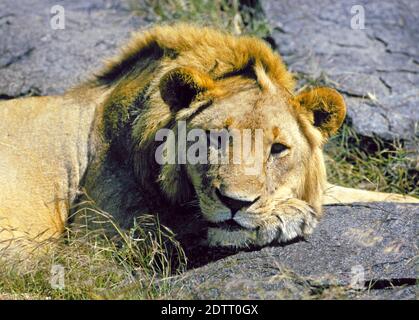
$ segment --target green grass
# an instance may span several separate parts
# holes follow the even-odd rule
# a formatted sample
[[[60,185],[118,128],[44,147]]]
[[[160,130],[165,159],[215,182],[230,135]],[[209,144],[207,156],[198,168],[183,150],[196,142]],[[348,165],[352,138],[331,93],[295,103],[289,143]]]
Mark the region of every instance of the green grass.
[[[326,154],[326,163],[328,171],[328,178],[330,182],[344,186],[351,187],[355,187],[369,190],[407,194],[419,197],[419,177],[417,165],[418,142],[414,142],[410,147],[405,146],[402,142],[395,140],[391,142],[386,142],[378,138],[368,138],[357,135],[355,131],[348,125],[344,125],[336,136],[332,138],[325,148]]]
[[[270,28],[267,22],[255,5],[258,1],[250,0],[245,1],[233,0],[148,0],[143,1],[133,0],[128,0],[132,9],[138,14],[146,17],[150,17],[158,23],[187,22],[209,26],[213,26],[237,34],[249,34],[261,37],[267,36],[270,32]]]

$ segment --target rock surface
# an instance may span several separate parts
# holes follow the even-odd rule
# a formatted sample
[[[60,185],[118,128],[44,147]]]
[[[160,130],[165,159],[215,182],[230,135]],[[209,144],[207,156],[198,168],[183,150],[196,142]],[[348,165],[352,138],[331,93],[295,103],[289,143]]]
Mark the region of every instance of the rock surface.
[[[90,75],[92,71],[101,66],[102,58],[111,56],[116,52],[118,47],[130,36],[130,32],[146,25],[145,21],[139,17],[132,14],[131,10],[127,7],[126,2],[114,0],[97,0],[89,1],[75,0],[69,1],[45,0],[2,0],[0,4],[0,97],[14,97],[31,94],[58,94]],[[60,5],[64,8],[65,24],[65,29],[54,30],[51,26],[51,18],[56,15],[51,13],[51,8],[55,5]]]
[[[283,246],[267,247],[257,251],[241,252],[189,271],[174,281],[176,286],[182,287],[178,295],[201,299],[230,299],[325,298],[394,299],[416,299],[415,283],[417,278],[417,269],[416,260],[418,255],[417,238],[419,211],[419,205],[383,203],[357,204],[345,206],[327,206],[324,217],[315,231],[308,239]]]
[[[354,128],[361,134],[367,136],[377,135],[385,139],[399,138],[412,139],[416,133],[414,127],[419,121],[419,2],[407,0],[400,1],[384,0],[356,0],[344,1],[324,0],[316,1],[315,6],[311,0],[287,0],[281,1],[261,0],[264,11],[273,29],[273,35],[279,51],[292,71],[297,73],[304,83],[317,82],[333,86],[345,94],[348,107],[348,114]],[[364,7],[365,29],[351,29],[351,21],[358,26],[355,16],[358,12],[350,10],[355,4]]]

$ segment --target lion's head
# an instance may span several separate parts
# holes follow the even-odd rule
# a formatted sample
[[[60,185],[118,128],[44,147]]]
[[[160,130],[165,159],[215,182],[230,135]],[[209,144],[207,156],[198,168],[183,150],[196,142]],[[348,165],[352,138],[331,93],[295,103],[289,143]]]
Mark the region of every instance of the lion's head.
[[[334,89],[318,88],[295,95],[293,80],[279,57],[263,41],[250,37],[236,37],[211,29],[181,25],[176,27],[158,27],[136,37],[125,53],[124,59],[115,61],[100,77],[99,81],[105,82],[116,77],[116,95],[121,96],[138,88],[138,94],[128,102],[130,111],[135,117],[132,123],[133,157],[135,171],[144,186],[155,180],[168,199],[175,202],[197,201],[203,218],[209,222],[208,240],[211,245],[237,246],[264,245],[276,240],[285,241],[310,233],[321,213],[321,200],[326,178],[322,148],[328,137],[337,131],[345,117],[345,105],[342,97]],[[163,148],[166,156],[171,149],[176,163],[156,164],[156,152]],[[187,159],[186,163],[179,161],[188,152],[205,154],[208,161],[204,163]],[[234,153],[237,144],[243,150],[246,129],[251,140],[249,152]],[[174,139],[158,137],[162,129],[170,129],[174,134]],[[202,144],[191,150],[192,145],[200,139],[207,142],[202,150]],[[214,161],[214,156],[224,154],[224,160]],[[187,127],[184,133],[178,124],[183,121]],[[194,132],[194,139],[187,140],[189,132]],[[178,148],[186,138],[185,149]],[[226,146],[231,148],[226,154]]]

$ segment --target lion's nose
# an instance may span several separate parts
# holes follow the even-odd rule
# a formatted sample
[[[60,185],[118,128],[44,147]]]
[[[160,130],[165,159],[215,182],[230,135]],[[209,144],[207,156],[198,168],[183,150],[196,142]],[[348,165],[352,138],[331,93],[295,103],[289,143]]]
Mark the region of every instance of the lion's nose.
[[[230,196],[227,196],[224,194],[218,189],[216,189],[215,193],[221,202],[231,210],[232,217],[234,217],[235,213],[241,209],[249,207],[251,205],[256,202],[259,198],[260,197],[258,197],[251,201],[234,198]]]

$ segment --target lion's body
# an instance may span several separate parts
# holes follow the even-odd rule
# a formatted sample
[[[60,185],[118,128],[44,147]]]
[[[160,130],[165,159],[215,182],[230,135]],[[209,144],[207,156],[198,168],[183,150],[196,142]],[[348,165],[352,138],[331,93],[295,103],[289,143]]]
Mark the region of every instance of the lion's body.
[[[199,29],[188,26],[154,28],[145,34],[137,35],[121,57],[114,61],[95,79],[72,90],[62,96],[24,98],[0,102],[0,246],[16,246],[16,239],[39,241],[62,234],[71,209],[78,197],[79,191],[83,190],[95,201],[96,205],[126,225],[138,214],[171,208],[169,200],[177,202],[190,201],[195,191],[203,202],[208,189],[200,188],[202,173],[190,168],[160,167],[153,162],[155,147],[154,137],[158,129],[174,127],[174,119],[185,119],[198,128],[204,123],[220,128],[227,122],[241,128],[256,123],[265,130],[268,110],[273,115],[276,111],[281,119],[274,127],[274,140],[278,131],[285,132],[291,130],[296,133],[287,142],[305,146],[292,156],[303,159],[301,169],[294,170],[295,165],[277,164],[279,170],[290,168],[294,173],[284,180],[267,175],[245,179],[237,165],[226,171],[222,167],[210,184],[219,188],[229,183],[226,193],[245,193],[248,198],[257,199],[268,183],[272,184],[269,192],[285,192],[280,199],[296,198],[287,208],[299,207],[302,214],[298,221],[304,221],[310,230],[316,224],[306,217],[321,216],[321,203],[386,200],[385,195],[338,188],[328,192],[328,198],[323,201],[323,191],[326,187],[325,170],[320,146],[324,142],[319,130],[314,129],[298,114],[299,106],[294,110],[287,103],[293,96],[293,80],[278,56],[271,51],[262,41],[248,37],[237,38],[209,29]],[[165,76],[177,68],[186,68],[181,77],[184,91],[196,90],[197,98],[188,102],[197,110],[207,103],[199,115],[188,114],[191,109],[173,111],[179,101],[174,99],[171,84],[175,75]],[[254,244],[268,244],[274,237],[284,240],[311,232],[299,231],[292,221],[288,226],[282,226],[282,237],[273,228]],[[236,233],[231,233],[225,239],[216,239],[213,244],[245,246],[255,234],[246,234],[243,240],[230,240]],[[264,107],[255,111],[247,101],[263,101]],[[389,200],[413,202],[416,199],[394,196]],[[221,221],[212,215],[215,208],[212,213],[207,213],[207,219],[212,222]],[[322,128],[332,131],[340,124],[329,123],[333,128]],[[273,202],[263,200],[270,211]],[[210,103],[213,110],[207,114],[205,109]],[[215,118],[209,118],[210,114],[218,114]],[[342,113],[336,121],[343,120]],[[217,202],[217,210],[223,207]],[[184,176],[180,176],[183,170],[187,171]],[[295,213],[289,211],[290,218]],[[289,227],[289,235],[284,232]]]
[[[40,235],[40,241],[53,234],[58,235],[63,231],[70,203],[75,199],[79,184],[88,164],[88,136],[94,114],[94,108],[89,106],[78,106],[62,97],[37,97],[17,99],[0,103],[0,116],[2,120],[0,124],[0,179],[1,188],[0,197],[0,225],[11,232],[4,231],[0,233],[0,241],[10,237],[10,232],[19,237]]]

